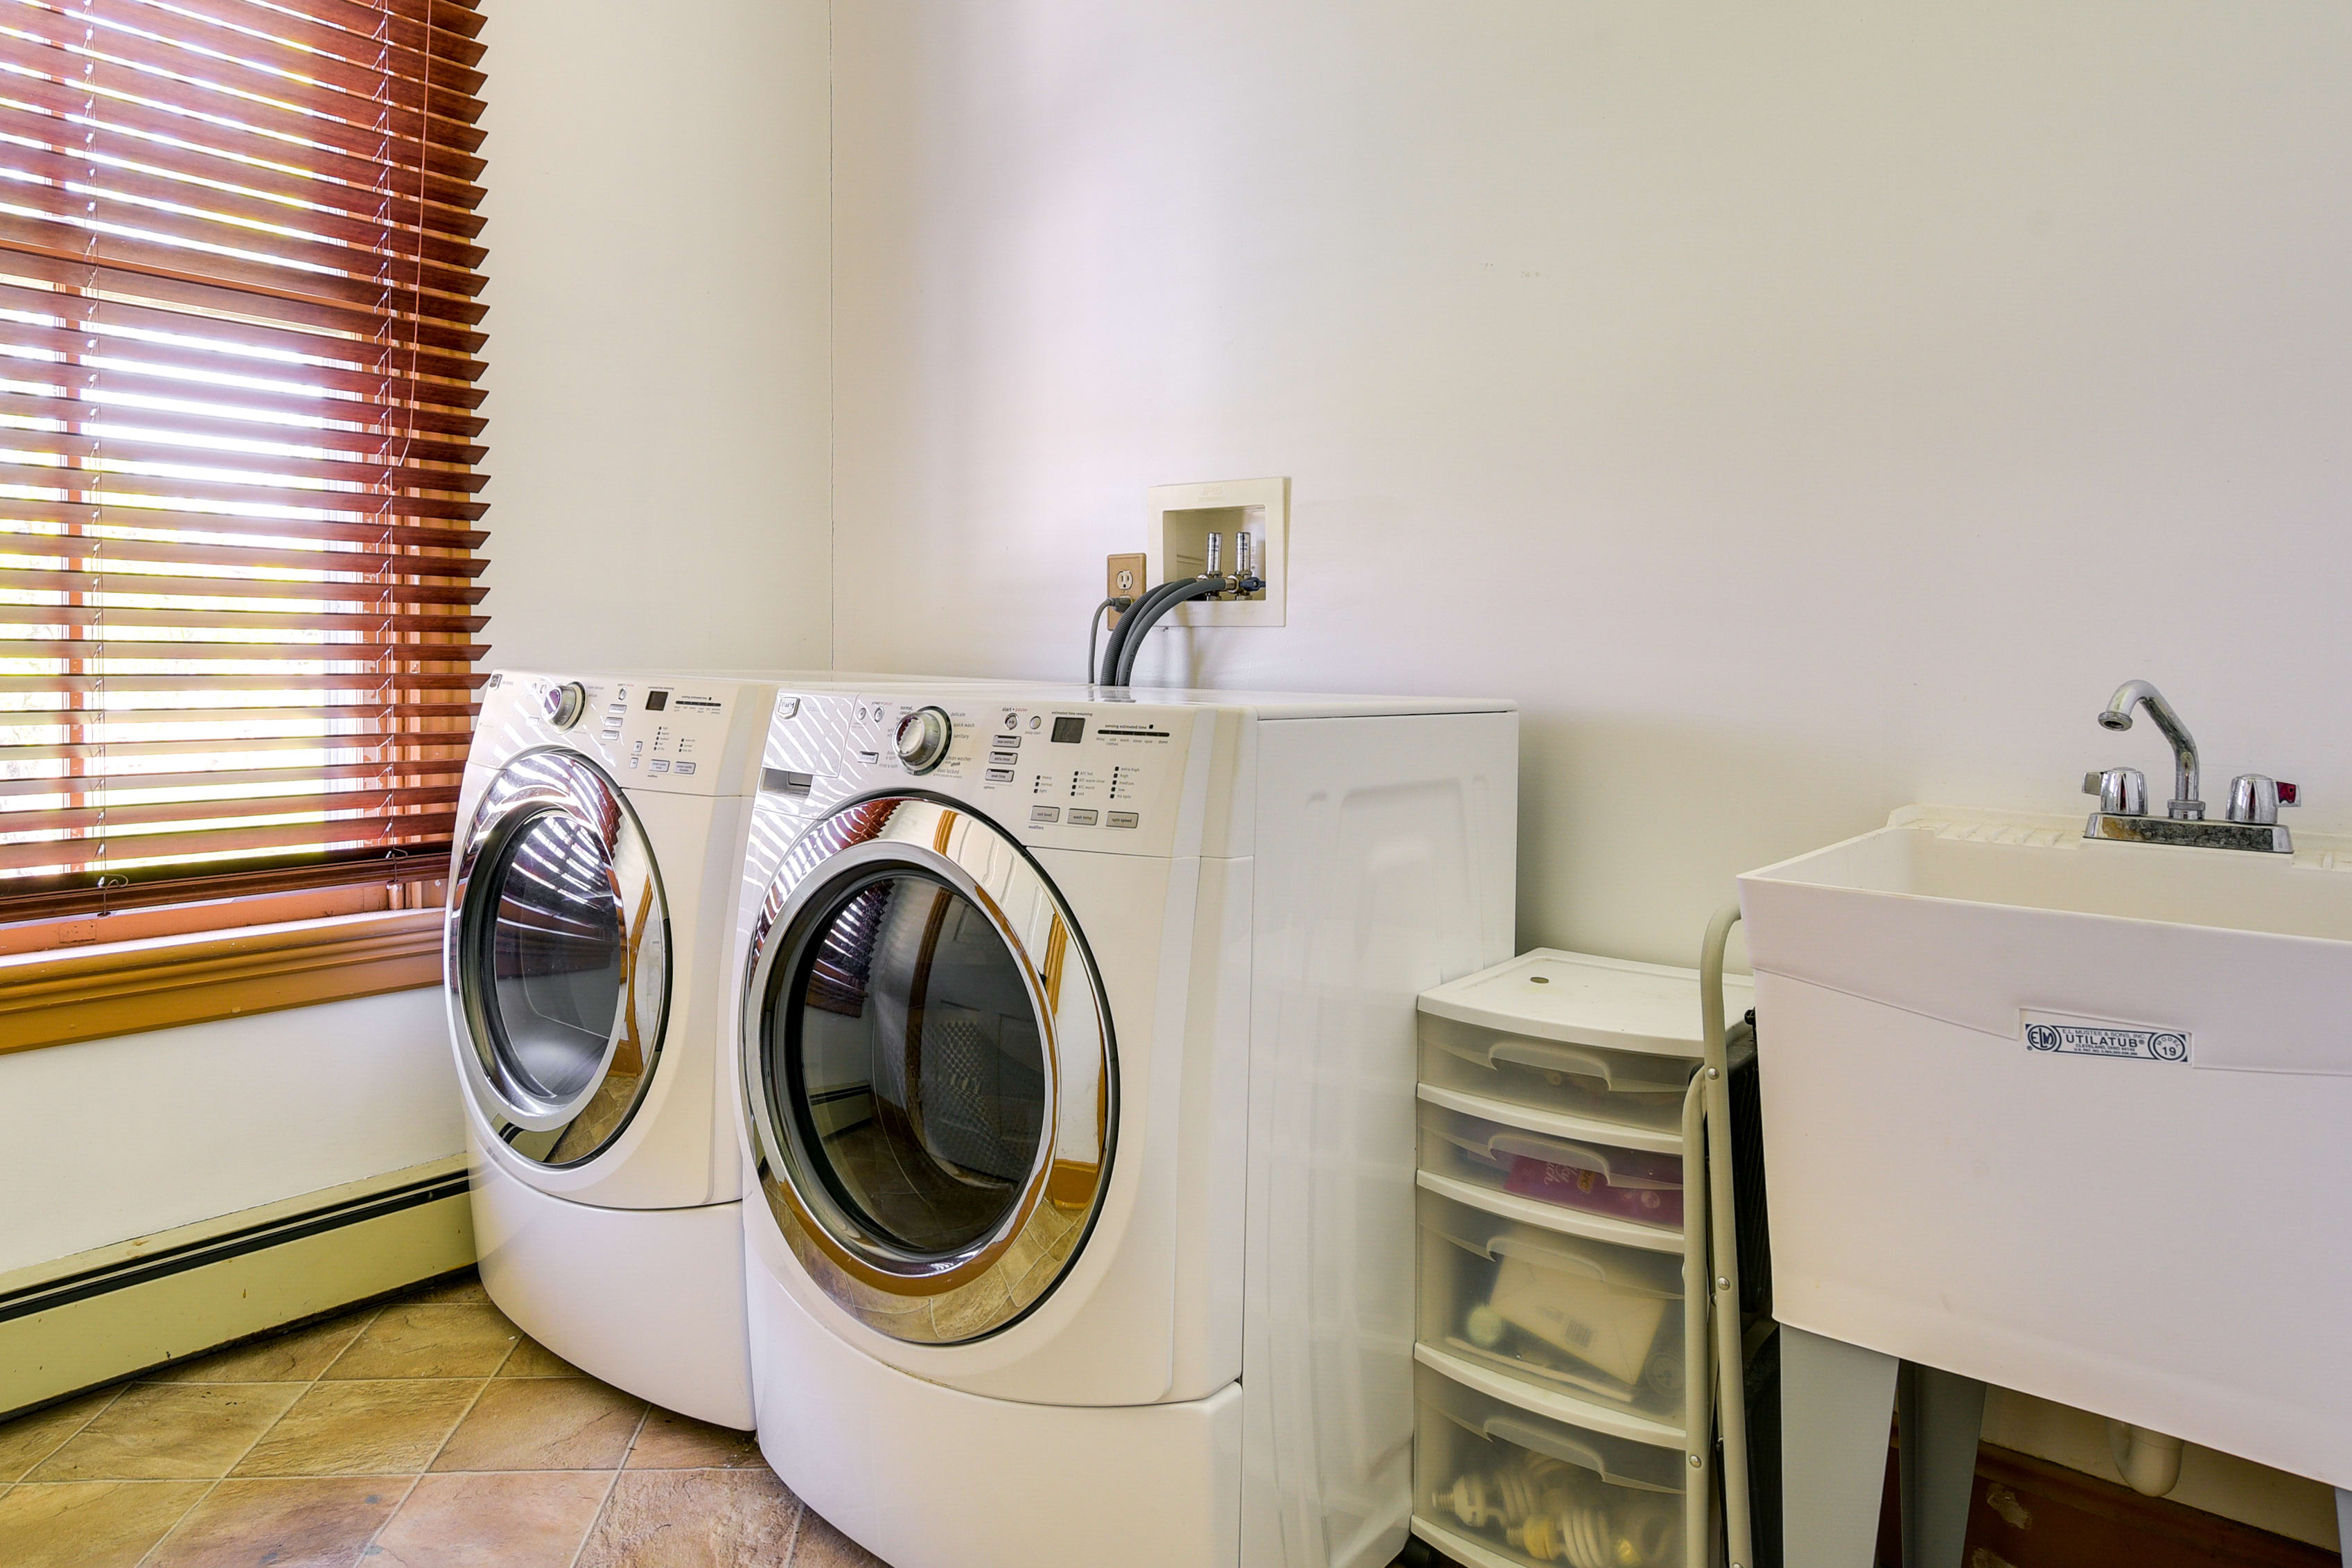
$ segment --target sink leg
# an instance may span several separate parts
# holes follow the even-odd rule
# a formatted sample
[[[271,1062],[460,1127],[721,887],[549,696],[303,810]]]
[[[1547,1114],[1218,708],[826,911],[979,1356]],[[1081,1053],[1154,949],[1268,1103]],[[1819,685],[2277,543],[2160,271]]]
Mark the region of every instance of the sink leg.
[[[2336,1504],[2339,1531],[2339,1551],[2348,1557],[2352,1557],[2352,1490],[2336,1489]]]
[[[1781,1369],[1784,1562],[1805,1568],[1872,1568],[1883,1492],[1888,1436],[1900,1363],[1892,1356],[1781,1325]]]
[[[1906,1361],[1898,1386],[1904,1568],[1961,1568],[1986,1394],[1984,1383]]]

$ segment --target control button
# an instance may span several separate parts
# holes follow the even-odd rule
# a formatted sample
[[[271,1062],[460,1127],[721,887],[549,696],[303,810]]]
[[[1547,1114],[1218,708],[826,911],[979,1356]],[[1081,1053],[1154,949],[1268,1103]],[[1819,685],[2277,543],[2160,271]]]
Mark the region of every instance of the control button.
[[[859,759],[863,762],[869,765],[877,765],[879,761],[879,753],[873,750],[861,749],[856,754]]]
[[[780,719],[789,719],[796,717],[800,704],[800,698],[796,695],[779,698],[774,716]]]
[[[1060,808],[1046,806],[1033,806],[1030,820],[1033,825],[1055,823],[1060,820]]]
[[[640,759],[636,755],[632,755],[627,759],[627,768],[634,769],[639,766]]]
[[[995,736],[990,745],[998,747],[1012,748],[1018,747],[1022,737],[1017,734],[1007,733]]]
[[[1010,768],[991,767],[986,772],[987,780],[991,782],[1010,783],[1015,781],[1015,771]]]
[[[1027,720],[1026,725],[1027,729],[1034,731],[1040,728],[1042,721],[1040,716],[1032,715]]]
[[[1010,751],[991,751],[989,760],[992,765],[1007,768],[1017,767],[1019,760],[1018,753]]]
[[[952,737],[952,725],[949,716],[938,706],[924,706],[900,718],[894,734],[894,747],[900,761],[910,774],[920,775],[933,771],[945,758]]]
[[[1072,808],[1068,813],[1068,821],[1071,825],[1094,826],[1097,821],[1097,814],[1095,810]]]
[[[657,774],[667,773],[670,769],[671,764],[667,759],[656,758],[650,763],[647,770],[651,773]]]
[[[680,760],[676,763],[673,770],[675,774],[681,776],[694,775],[698,766],[694,761]]]
[[[1108,813],[1107,826],[1117,829],[1136,829],[1139,825],[1138,813],[1118,811],[1111,811]]]
[[[1017,727],[1020,716],[1017,711],[1008,710],[1004,715],[1001,727],[1005,730],[1010,731]]]

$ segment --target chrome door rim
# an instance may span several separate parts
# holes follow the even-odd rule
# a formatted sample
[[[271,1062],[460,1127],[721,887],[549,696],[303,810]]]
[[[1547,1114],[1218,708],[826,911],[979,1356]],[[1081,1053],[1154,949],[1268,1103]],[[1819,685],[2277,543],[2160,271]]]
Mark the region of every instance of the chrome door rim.
[[[650,1037],[635,1040],[645,1060],[636,1091],[622,1115],[590,1148],[569,1159],[541,1159],[518,1147],[519,1156],[550,1166],[582,1164],[609,1146],[634,1117],[655,1077],[667,1036],[672,977],[667,894],[644,828],[616,782],[588,758],[568,748],[544,746],[518,754],[500,768],[478,803],[454,865],[445,912],[445,990],[462,1044],[458,1056],[469,1091],[505,1144],[513,1148],[521,1134],[563,1134],[604,1088],[630,1026],[641,951],[649,936],[658,937],[661,970],[649,977],[662,988]],[[530,1094],[498,1059],[477,953],[482,922],[499,879],[481,875],[502,866],[523,830],[551,813],[567,816],[615,849],[627,838],[641,846],[651,920],[658,925],[631,929],[625,920],[625,961],[629,967],[621,1009],[593,1071],[575,1094],[552,1098]],[[628,895],[615,883],[616,895],[626,908]]]
[[[957,1343],[999,1333],[1027,1314],[1059,1283],[1082,1249],[1107,1190],[1117,1127],[1116,1052],[1099,977],[1070,913],[1041,866],[1007,833],[956,801],[901,791],[841,806],[802,833],[771,883],[752,925],[743,979],[739,1058],[757,1173],[766,1205],[797,1259],[831,1299],[869,1327],[910,1343]],[[876,1238],[844,1209],[802,1150],[798,1126],[778,1124],[768,1048],[780,972],[790,979],[816,925],[857,890],[895,872],[942,883],[983,913],[1020,967],[1036,1017],[1048,1090],[1048,1117],[1020,1194],[999,1223],[975,1240],[947,1253],[918,1253]],[[1047,910],[1045,953],[1013,925],[1018,904]],[[990,892],[965,860],[980,860],[1010,896]],[[1090,1076],[1096,1092],[1072,1102]]]

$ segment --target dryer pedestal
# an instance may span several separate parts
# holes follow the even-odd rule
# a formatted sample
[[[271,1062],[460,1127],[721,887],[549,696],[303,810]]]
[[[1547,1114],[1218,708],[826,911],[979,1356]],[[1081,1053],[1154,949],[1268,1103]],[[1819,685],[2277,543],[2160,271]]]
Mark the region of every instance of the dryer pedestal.
[[[763,1452],[782,1479],[817,1513],[897,1568],[1040,1568],[1040,1564],[1118,1564],[1121,1568],[1235,1568],[1239,1554],[1242,1389],[1232,1384],[1208,1398],[1178,1404],[1086,1408],[1032,1405],[975,1396],[907,1375],[857,1352],[809,1317],[762,1266],[749,1267],[757,1334],[751,1355]]]
[[[549,1197],[509,1175],[478,1154],[472,1167],[472,1206],[481,1278],[494,1302],[532,1338],[585,1372],[671,1410],[741,1430],[753,1427],[742,1265],[740,1203],[651,1210],[602,1208]]]

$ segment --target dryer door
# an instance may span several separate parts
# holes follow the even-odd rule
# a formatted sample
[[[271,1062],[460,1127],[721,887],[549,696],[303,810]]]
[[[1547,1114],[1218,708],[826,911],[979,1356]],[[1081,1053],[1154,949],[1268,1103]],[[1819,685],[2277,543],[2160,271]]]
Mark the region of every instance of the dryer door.
[[[1047,1296],[1079,1252],[1106,1189],[1117,1120],[1116,1059],[1099,979],[1066,906],[1039,865],[998,827],[960,805],[909,794],[856,802],[814,826],[787,856],[753,926],[743,1010],[745,1094],[767,1205],[798,1260],[832,1300],[873,1329],[913,1343],[952,1343],[976,1339],[1013,1323]]]
[[[551,1166],[579,1165],[612,1145],[641,1103],[660,1061],[669,992],[668,916],[658,872],[644,831],[617,787],[600,768],[574,752],[550,747],[525,753],[508,763],[485,789],[450,883],[444,969],[459,1063],[472,1098],[502,1144],[528,1161]]]

